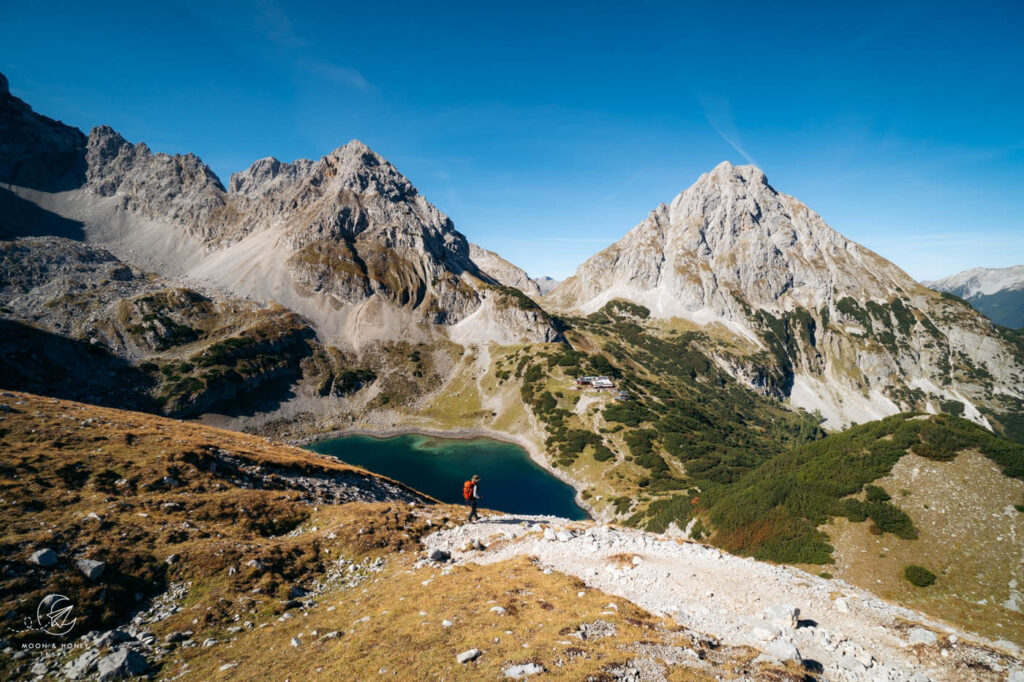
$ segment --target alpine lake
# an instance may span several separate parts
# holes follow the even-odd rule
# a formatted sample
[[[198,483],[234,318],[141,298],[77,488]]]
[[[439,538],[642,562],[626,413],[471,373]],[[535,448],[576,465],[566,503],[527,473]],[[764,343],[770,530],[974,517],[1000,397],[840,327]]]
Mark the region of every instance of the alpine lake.
[[[516,514],[550,515],[579,520],[588,518],[588,514],[574,503],[575,491],[531,460],[527,452],[517,445],[484,438],[453,439],[411,434],[384,438],[356,435],[321,441],[307,446],[311,451],[336,457],[345,462],[394,479],[446,503],[465,504],[462,494],[463,483],[476,473],[479,477],[480,507]]]

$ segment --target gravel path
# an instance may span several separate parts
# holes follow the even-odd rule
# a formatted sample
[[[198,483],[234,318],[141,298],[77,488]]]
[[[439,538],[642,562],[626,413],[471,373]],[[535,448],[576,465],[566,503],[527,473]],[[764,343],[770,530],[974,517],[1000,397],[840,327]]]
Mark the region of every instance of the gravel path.
[[[775,660],[801,660],[809,670],[831,680],[1009,680],[1024,682],[1024,663],[1017,648],[1009,642],[992,643],[876,597],[843,581],[822,579],[793,568],[732,556],[715,548],[635,530],[550,517],[528,516],[493,516],[476,523],[438,532],[424,539],[427,550],[444,549],[458,562],[494,563],[519,555],[534,556],[542,566],[583,579],[589,586],[629,600],[655,614],[672,617],[681,625],[712,636],[729,645],[754,647]],[[484,551],[468,549],[474,539],[484,544]]]

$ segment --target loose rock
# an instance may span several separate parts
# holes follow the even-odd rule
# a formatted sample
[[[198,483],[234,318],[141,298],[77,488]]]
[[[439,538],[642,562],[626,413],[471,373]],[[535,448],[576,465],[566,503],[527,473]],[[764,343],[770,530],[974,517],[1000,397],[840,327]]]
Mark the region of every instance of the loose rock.
[[[516,665],[506,666],[502,672],[507,679],[522,679],[537,674],[545,672],[545,668],[533,662]]]
[[[100,561],[85,559],[77,559],[76,564],[77,568],[90,580],[95,580],[103,575],[105,568],[105,563]]]
[[[785,629],[795,629],[797,628],[800,609],[794,606],[786,604],[768,606],[764,612],[766,620],[778,627]]]
[[[910,630],[908,640],[911,645],[922,644],[934,644],[937,640],[937,635],[933,632],[924,628],[916,627]]]
[[[145,674],[150,671],[150,666],[144,657],[134,650],[122,647],[97,662],[97,669],[98,679],[102,682],[124,679]]]

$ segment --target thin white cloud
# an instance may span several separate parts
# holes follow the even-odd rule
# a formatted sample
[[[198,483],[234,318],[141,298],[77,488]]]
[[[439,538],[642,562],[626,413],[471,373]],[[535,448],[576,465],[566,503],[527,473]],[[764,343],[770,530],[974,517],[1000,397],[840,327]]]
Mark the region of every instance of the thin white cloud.
[[[326,60],[310,56],[311,43],[297,31],[285,7],[274,0],[261,0],[253,6],[250,20],[252,27],[263,39],[272,44],[285,49],[294,69],[319,79],[362,91],[371,90],[371,85],[360,71],[353,67],[335,64]]]
[[[756,166],[759,165],[756,161],[743,147],[738,129],[734,119],[729,101],[725,97],[706,95],[698,95],[698,99],[702,107],[705,118],[719,136],[750,163]]]
[[[295,30],[292,22],[283,7],[272,0],[262,0],[255,5],[253,19],[259,30],[267,40],[283,47],[294,48],[307,46],[308,42],[299,36]]]
[[[336,83],[363,91],[371,89],[370,84],[359,70],[350,67],[340,66],[318,59],[302,59],[295,62],[296,67],[313,75]]]

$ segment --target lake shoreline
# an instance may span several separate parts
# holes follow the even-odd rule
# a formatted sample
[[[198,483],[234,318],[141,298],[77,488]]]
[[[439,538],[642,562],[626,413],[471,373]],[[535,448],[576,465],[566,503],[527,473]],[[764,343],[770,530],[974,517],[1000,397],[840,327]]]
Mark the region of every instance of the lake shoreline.
[[[287,441],[287,444],[299,447],[303,447],[319,442],[352,436],[364,436],[383,440],[400,436],[413,435],[454,440],[465,440],[486,439],[519,446],[526,450],[534,461],[532,444],[511,434],[480,428],[462,428],[450,430],[421,427],[396,427],[374,428],[352,428],[338,429]]]
[[[524,451],[531,462],[547,474],[567,485],[573,490],[575,506],[582,511],[588,520],[600,520],[594,511],[582,496],[577,482],[562,472],[549,467],[542,454],[530,439],[510,433],[475,427],[465,427],[454,429],[437,429],[409,425],[397,426],[374,428],[359,427],[336,429],[294,439],[288,439],[287,444],[299,447],[306,447],[314,444],[352,436],[359,436],[382,440],[405,436],[415,436],[462,441],[487,440],[517,446]]]

